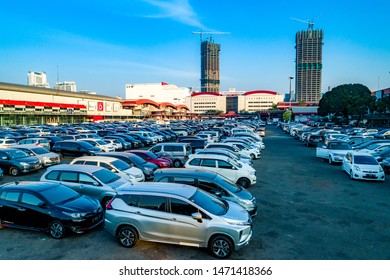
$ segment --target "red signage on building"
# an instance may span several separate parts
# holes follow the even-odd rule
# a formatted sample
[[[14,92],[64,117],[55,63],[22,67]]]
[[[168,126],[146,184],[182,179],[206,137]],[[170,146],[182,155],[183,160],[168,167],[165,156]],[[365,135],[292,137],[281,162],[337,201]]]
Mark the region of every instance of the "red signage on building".
[[[97,102],[97,107],[98,111],[103,111],[104,109],[104,103],[102,102]]]

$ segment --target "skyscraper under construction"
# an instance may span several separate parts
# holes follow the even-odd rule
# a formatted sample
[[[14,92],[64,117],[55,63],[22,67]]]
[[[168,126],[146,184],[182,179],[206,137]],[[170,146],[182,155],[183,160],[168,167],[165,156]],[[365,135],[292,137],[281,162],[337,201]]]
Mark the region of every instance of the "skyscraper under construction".
[[[301,102],[318,102],[321,98],[322,74],[322,50],[324,34],[323,30],[312,30],[309,24],[309,30],[305,31],[296,32],[296,79],[295,83],[296,95],[296,101]]]
[[[220,93],[220,44],[215,43],[210,40],[206,40],[201,42],[201,92],[215,92]]]

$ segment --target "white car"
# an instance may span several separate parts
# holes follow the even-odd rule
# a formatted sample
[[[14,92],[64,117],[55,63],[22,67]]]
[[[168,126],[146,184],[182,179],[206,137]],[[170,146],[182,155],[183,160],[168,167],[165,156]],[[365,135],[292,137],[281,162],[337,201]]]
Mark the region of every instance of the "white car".
[[[40,161],[43,167],[46,167],[60,163],[60,156],[56,153],[48,151],[46,148],[40,147],[33,144],[28,144],[24,145],[19,145],[12,147],[19,150],[21,150],[31,156],[33,156],[37,157]]]
[[[252,160],[260,158],[260,151],[258,147],[248,145],[247,143],[243,143],[239,141],[230,140],[226,140],[221,143],[231,143],[235,145],[243,151],[249,156],[250,156]]]
[[[2,138],[1,140],[0,138],[0,148],[10,148],[17,145],[17,142],[15,140],[6,138]]]
[[[86,139],[81,139],[78,141],[83,141],[88,143],[92,145],[93,146],[100,148],[103,152],[114,152],[115,150],[114,146],[111,144],[100,139],[90,138],[84,138]]]
[[[234,182],[238,185],[242,187],[247,188],[252,185],[256,184],[257,177],[255,169],[247,164],[237,162],[229,157],[220,155],[194,154],[192,154],[187,161],[183,167],[190,168],[195,168],[199,170],[213,171],[225,177]]]
[[[343,159],[342,166],[342,170],[349,174],[351,179],[372,180],[381,181],[385,181],[385,174],[383,169],[376,159],[371,155],[363,152],[355,151],[349,151]]]
[[[104,141],[110,144],[114,147],[115,151],[119,151],[124,150],[122,143],[117,139],[106,139],[105,137]]]
[[[348,143],[340,141],[330,141],[326,144],[319,144],[316,149],[316,157],[328,160],[329,164],[332,164],[337,162],[340,163],[342,162],[344,157],[348,152],[352,150],[351,146]]]
[[[136,182],[141,182],[145,181],[145,176],[141,169],[131,166],[125,162],[121,160],[112,157],[100,156],[84,156],[73,159],[70,163],[71,164],[93,165],[103,167],[115,173],[119,176],[123,178],[128,180],[133,183]]]

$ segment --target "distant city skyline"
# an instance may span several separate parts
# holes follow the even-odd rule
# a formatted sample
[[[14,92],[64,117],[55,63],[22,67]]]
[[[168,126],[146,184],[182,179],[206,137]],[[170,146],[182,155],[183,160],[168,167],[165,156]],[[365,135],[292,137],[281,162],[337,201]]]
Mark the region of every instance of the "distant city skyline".
[[[26,85],[28,71],[46,72],[49,84],[53,87],[57,82],[75,81],[78,90],[90,90],[102,95],[125,97],[125,84],[166,82],[181,87],[190,87],[195,91],[200,91],[200,38],[192,31],[223,31],[231,34],[213,36],[214,42],[221,45],[220,58],[220,91],[228,91],[230,87],[240,91],[271,90],[283,94],[289,92],[289,77],[295,77],[295,32],[307,30],[307,24],[293,19],[314,22],[314,29],[323,29],[325,34],[323,49],[322,92],[344,83],[362,83],[372,90],[390,87],[390,39],[387,20],[390,3],[384,0],[364,1],[306,0],[292,2],[283,0],[271,3],[252,0],[242,1],[206,1],[184,0],[148,0],[96,1],[54,1],[43,0],[38,3],[23,0],[3,2],[0,12],[0,37],[0,82]]]

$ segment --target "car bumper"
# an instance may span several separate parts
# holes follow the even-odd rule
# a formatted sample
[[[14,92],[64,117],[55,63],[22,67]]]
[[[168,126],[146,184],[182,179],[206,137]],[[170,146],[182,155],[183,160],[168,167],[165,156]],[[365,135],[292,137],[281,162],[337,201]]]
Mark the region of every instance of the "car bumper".
[[[240,235],[241,235],[241,238],[239,242],[235,244],[235,251],[237,251],[244,247],[248,245],[250,240],[252,236],[252,229],[250,228],[246,228],[248,229],[244,229]]]
[[[384,172],[374,173],[356,172],[356,170],[353,175],[353,178],[356,179],[361,180],[378,181],[384,181],[385,179],[385,174]]]

